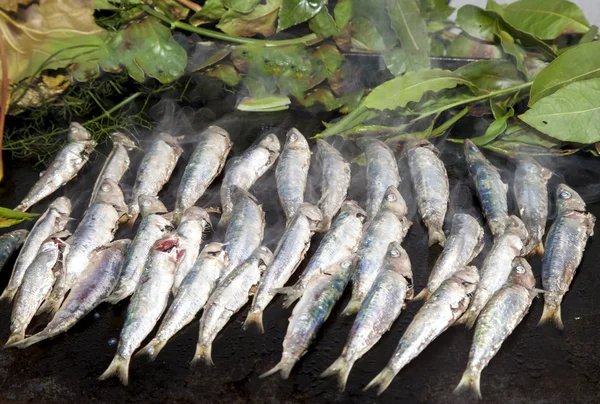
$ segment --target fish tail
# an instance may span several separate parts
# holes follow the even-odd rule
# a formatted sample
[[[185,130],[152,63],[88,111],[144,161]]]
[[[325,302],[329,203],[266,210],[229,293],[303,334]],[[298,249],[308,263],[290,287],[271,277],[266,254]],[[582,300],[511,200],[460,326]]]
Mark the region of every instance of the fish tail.
[[[259,378],[264,378],[272,375],[278,372],[280,372],[282,379],[286,380],[288,379],[292,369],[295,365],[295,361],[285,360],[282,358],[278,364],[268,371],[259,376]]]
[[[478,399],[482,399],[480,387],[480,379],[481,373],[477,372],[467,369],[463,374],[461,379],[459,383],[452,393],[456,394],[460,394],[466,391],[472,391],[476,395]]]
[[[49,312],[50,316],[54,316],[61,306],[65,296],[64,292],[59,295],[53,295],[43,303],[37,311],[36,315],[40,315]]]
[[[243,325],[244,329],[247,329],[251,324],[255,324],[258,329],[260,333],[264,333],[263,318],[263,312],[262,310],[258,310],[256,311],[250,311]]]
[[[25,334],[24,329],[23,331],[17,332],[13,332],[8,339],[5,345],[5,348],[8,348],[21,341],[24,340]]]
[[[111,377],[117,376],[123,385],[128,385],[128,375],[129,371],[130,357],[123,357],[117,354],[113,359],[107,370],[97,379],[101,380],[105,380]]]
[[[10,289],[7,287],[0,296],[0,301],[4,302],[11,303],[17,291],[17,289]]]
[[[532,252],[534,254],[538,254],[536,255],[542,256],[545,254],[545,250],[544,246],[542,242],[540,242],[534,249]]]
[[[4,348],[14,348],[23,349],[42,341],[50,337],[48,333],[42,331],[42,332],[27,338],[11,343],[7,342]]]
[[[355,297],[354,294],[351,299],[345,308],[342,312],[341,315],[348,316],[355,314],[359,311],[362,305],[363,301],[364,300],[359,297]]]
[[[142,349],[135,355],[146,356],[150,362],[154,361],[160,352],[168,342],[157,338],[154,338]]]
[[[345,356],[340,356],[337,360],[324,371],[321,375],[321,377],[326,377],[331,376],[337,374],[339,389],[342,393],[345,389],[349,375],[353,365],[353,362],[349,362]]]
[[[127,230],[132,230],[137,219],[139,215],[139,213],[138,213],[128,216],[124,226]]]
[[[428,244],[430,247],[435,244],[438,244],[443,247],[444,246],[446,241],[446,237],[444,233],[441,229],[431,228],[429,228],[429,240]]]
[[[182,218],[183,212],[179,206],[176,206],[172,214],[172,222],[174,226],[178,226],[180,223]]]
[[[205,345],[198,343],[196,347],[195,355],[190,363],[191,367],[195,367],[200,360],[207,364],[207,365],[214,366],[212,359],[212,344]]]
[[[274,293],[279,294],[285,294],[283,305],[284,308],[288,308],[297,300],[302,296],[302,290],[294,285],[294,286],[278,288],[274,290]]]
[[[365,391],[373,387],[378,387],[377,395],[381,395],[389,386],[396,375],[396,374],[390,367],[386,367],[362,390]]]
[[[560,330],[564,330],[564,325],[562,321],[561,314],[561,305],[553,306],[555,305],[544,304],[543,312],[539,322],[538,321],[538,326],[546,323],[550,321],[553,321],[556,327]]]
[[[416,301],[419,300],[428,300],[432,293],[428,288],[424,288],[417,296],[412,299]]]

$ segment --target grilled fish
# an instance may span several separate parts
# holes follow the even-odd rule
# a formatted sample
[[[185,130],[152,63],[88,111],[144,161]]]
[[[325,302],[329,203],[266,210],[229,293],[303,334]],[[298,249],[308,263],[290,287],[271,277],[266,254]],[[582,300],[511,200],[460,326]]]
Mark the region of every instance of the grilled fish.
[[[21,229],[19,230],[15,230],[0,236],[0,270],[2,269],[13,253],[21,247],[25,241],[29,233],[29,231],[25,229]]]
[[[350,184],[351,178],[351,169],[350,165],[343,157],[340,152],[324,140],[318,139],[317,144],[318,155],[322,168],[321,195],[317,205],[321,212],[323,218],[319,226],[318,231],[325,232],[329,230],[333,218],[338,212],[346,198]]]
[[[311,156],[310,148],[304,136],[297,129],[292,128],[287,134],[285,143],[276,170],[276,178],[278,194],[287,219],[289,222],[304,200],[304,193],[306,186]]]

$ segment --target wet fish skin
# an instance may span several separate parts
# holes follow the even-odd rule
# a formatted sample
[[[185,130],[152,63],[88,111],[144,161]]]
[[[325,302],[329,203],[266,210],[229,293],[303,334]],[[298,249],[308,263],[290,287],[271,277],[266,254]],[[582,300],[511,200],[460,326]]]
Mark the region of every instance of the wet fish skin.
[[[180,248],[186,250],[186,255],[178,267],[176,272],[172,290],[174,296],[176,295],[177,289],[194,265],[198,257],[203,239],[203,235],[211,226],[210,216],[207,211],[200,207],[192,206],[187,209],[183,214],[182,219],[177,229],[180,246]]]
[[[514,184],[514,193],[519,215],[527,228],[529,236],[525,244],[523,254],[527,255],[534,252],[542,256],[544,251],[542,241],[545,231],[548,212],[548,199],[547,182],[552,177],[552,172],[541,165],[531,158],[526,158],[517,160]]]
[[[219,224],[219,228],[228,225],[233,211],[234,205],[233,190],[236,186],[244,190],[248,191],[257,180],[264,175],[275,162],[280,152],[280,143],[276,135],[270,134],[263,138],[255,145],[246,150],[239,158],[235,160],[228,166],[223,180],[221,186],[221,195],[222,215]]]
[[[525,226],[521,220],[515,216],[510,216],[506,231],[497,239],[485,258],[480,271],[480,280],[468,310],[459,321],[461,324],[465,324],[468,328],[472,328],[476,321],[479,314],[493,294],[503,286],[511,273],[514,258],[521,255],[524,245],[524,243],[528,236]]]
[[[44,214],[35,223],[23,245],[16,260],[10,280],[0,299],[11,302],[20,285],[28,267],[32,263],[43,242],[47,240],[52,234],[62,231],[65,227],[69,219],[71,212],[71,201],[65,197],[59,197],[52,202]]]
[[[417,313],[401,338],[392,357],[384,369],[366,386],[364,390],[377,387],[379,395],[384,392],[395,377],[405,366],[422,352],[429,344],[454,323],[465,311],[469,305],[471,295],[475,289],[479,278],[477,267],[465,267],[444,281]]]
[[[178,263],[186,252],[178,249],[178,241],[175,235],[168,235],[155,243],[150,254],[141,279],[135,291],[128,308],[124,325],[121,332],[116,354],[108,368],[98,379],[103,380],[116,375],[124,385],[128,385],[129,375],[129,363],[134,352],[153,329],[166,308],[174,276]]]
[[[351,315],[358,312],[382,266],[389,244],[394,241],[402,242],[412,224],[405,217],[407,210],[406,204],[396,187],[392,185],[386,191],[382,199],[381,206],[373,220],[368,224],[358,248],[358,262],[352,276],[352,297],[342,314]]]
[[[321,195],[317,205],[322,213],[323,218],[317,231],[322,232],[328,231],[331,226],[332,220],[338,212],[347,196],[351,178],[351,166],[343,157],[340,152],[324,140],[317,138],[317,145],[318,155],[322,168]]]
[[[420,215],[429,231],[429,247],[436,243],[443,246],[446,240],[443,227],[450,197],[448,178],[446,168],[438,156],[440,151],[429,142],[425,140],[407,144],[407,160]]]
[[[391,327],[405,306],[405,302],[413,298],[413,288],[411,264],[408,255],[399,242],[395,241],[389,244],[384,263],[353,323],[348,339],[340,357],[326,370],[322,373],[321,378],[337,374],[340,391],[344,391],[348,377],[354,363],[370,350]]]
[[[294,308],[290,318],[285,338],[283,344],[283,350],[281,359],[278,364],[260,376],[261,379],[279,372],[283,379],[287,379],[297,361],[305,354],[320,328],[325,323],[337,301],[341,296],[350,279],[350,275],[356,256],[352,256],[340,262],[334,264],[325,269],[322,273],[314,276],[307,285],[304,293]]]
[[[287,134],[285,143],[276,168],[276,178],[278,194],[287,219],[289,222],[304,200],[304,194],[306,186],[311,157],[311,153],[309,145],[306,139],[296,128],[292,128]]]
[[[104,164],[102,169],[99,174],[93,189],[89,204],[88,206],[92,206],[96,201],[96,197],[99,189],[104,179],[110,179],[118,184],[124,174],[129,169],[130,161],[128,152],[136,147],[135,143],[128,137],[122,133],[118,132],[113,132],[110,136],[113,143],[113,147]]]
[[[169,180],[180,156],[184,150],[177,143],[173,137],[165,133],[161,133],[150,145],[139,166],[133,188],[129,205],[129,217],[131,223],[135,222],[140,211],[138,200],[140,195],[156,196],[158,193]]]
[[[132,240],[122,239],[110,243],[96,250],[91,254],[89,264],[74,286],[57,313],[42,331],[13,345],[18,348],[25,348],[44,340],[54,337],[68,330],[105,300],[110,294],[118,279],[123,259]]]
[[[12,254],[22,246],[29,233],[29,231],[25,229],[18,229],[20,230],[15,230],[0,236],[0,271],[12,255]]]
[[[96,195],[95,204],[105,204],[112,205],[116,209],[120,216],[126,215],[128,209],[124,199],[124,195],[120,187],[117,182],[113,181],[112,179],[106,178],[101,183]]]
[[[468,139],[466,139],[464,151],[466,157],[470,175],[473,180],[483,213],[489,226],[494,238],[498,238],[504,231],[507,225],[508,219],[507,185],[502,180],[498,169],[489,162],[477,147]]]
[[[374,219],[380,207],[384,195],[389,186],[393,186],[398,187],[401,181],[395,155],[387,145],[378,139],[364,137],[357,140],[357,144],[361,150],[365,153],[367,164],[366,172],[367,178],[367,196],[366,209],[368,220]]]
[[[267,268],[259,284],[246,320],[244,327],[252,323],[256,324],[260,331],[264,332],[262,318],[264,310],[275,296],[275,291],[283,287],[303,260],[310,246],[312,236],[322,217],[317,207],[311,204],[305,203],[299,207],[291,221],[289,221],[285,231],[278,244],[273,259]]]
[[[468,214],[458,213],[453,216],[451,232],[444,248],[437,260],[430,274],[426,288],[421,291],[415,299],[428,299],[431,294],[439,287],[444,280],[448,278],[459,269],[469,264],[472,260],[476,258],[482,250],[484,245],[483,237],[485,233],[483,229],[475,218]]]
[[[468,364],[459,384],[454,391],[456,395],[467,390],[472,390],[481,400],[480,381],[481,373],[486,366],[499,350],[502,344],[520,323],[529,310],[536,293],[533,289],[535,285],[535,280],[530,266],[524,258],[517,257],[513,263],[511,276],[506,284],[492,296],[482,311],[477,322],[473,341],[470,352]]]
[[[198,142],[187,164],[179,187],[175,204],[174,215],[174,223],[178,225],[185,210],[193,206],[201,197],[217,176],[221,173],[233,144],[227,131],[217,126],[210,126],[200,134]]]
[[[590,213],[585,212],[585,204],[581,198],[576,192],[561,183],[556,192],[557,204],[559,208],[558,216],[548,232],[545,244],[546,252],[542,259],[542,288],[548,292],[544,294],[544,310],[539,323],[542,324],[552,320],[558,329],[564,329],[561,314],[561,303],[575,275],[576,270],[581,262],[588,238],[594,234],[595,216]],[[572,210],[568,208],[574,208],[580,210]]]
[[[363,227],[366,216],[366,212],[353,201],[345,201],[342,205],[340,212],[336,217],[330,229],[324,237],[319,246],[295,284],[291,286],[278,289],[277,292],[286,295],[284,301],[284,307],[288,307],[303,295],[305,289],[313,277],[321,273],[327,268],[336,263],[353,256],[356,252],[363,233]]]
[[[70,127],[68,138],[68,142],[58,153],[46,171],[43,172],[38,180],[15,210],[25,212],[31,207],[57,190],[75,177],[81,169],[87,162],[96,145],[90,134],[84,127],[77,123],[73,122]]]
[[[273,254],[266,246],[260,246],[248,258],[220,281],[206,303],[202,317],[200,321],[199,337],[194,357],[191,363],[193,367],[198,361],[202,361],[209,365],[213,365],[211,353],[213,341],[235,313],[239,311],[249,300],[249,296],[254,288],[258,285],[261,275],[272,260]]]
[[[146,347],[139,351],[137,355],[147,355],[152,361],[156,358],[162,349],[173,336],[193,320],[198,312],[204,307],[220,276],[227,259],[223,243],[209,243],[203,250],[192,268],[182,282],[172,303],[166,313],[155,336]]]

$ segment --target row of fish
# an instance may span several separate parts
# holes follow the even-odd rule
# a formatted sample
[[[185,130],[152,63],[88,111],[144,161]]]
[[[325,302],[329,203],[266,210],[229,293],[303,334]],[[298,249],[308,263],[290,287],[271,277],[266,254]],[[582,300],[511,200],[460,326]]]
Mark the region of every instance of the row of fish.
[[[102,302],[116,303],[132,295],[115,358],[101,378],[117,375],[127,384],[130,359],[165,314],[153,339],[140,352],[154,359],[169,340],[202,311],[199,337],[194,359],[211,363],[211,344],[232,317],[252,298],[245,326],[254,324],[263,332],[263,313],[276,294],[283,294],[285,308],[297,301],[290,318],[281,361],[264,376],[278,372],[286,379],[297,361],[307,350],[347,286],[352,282],[352,297],[342,314],[357,315],[342,354],[322,375],[337,375],[343,389],[353,364],[377,343],[414,295],[410,259],[401,244],[412,224],[406,217],[407,206],[399,191],[400,175],[393,150],[377,139],[363,138],[356,142],[366,156],[366,210],[346,198],[351,178],[350,164],[327,141],[316,141],[322,172],[321,197],[316,205],[305,202],[304,196],[311,159],[309,143],[295,128],[288,132],[283,150],[276,135],[267,135],[228,165],[221,186],[222,215],[218,226],[226,229],[223,240],[202,245],[204,232],[212,226],[207,211],[194,205],[223,169],[232,145],[226,130],[211,126],[201,134],[184,172],[172,213],[156,197],[168,181],[183,150],[173,138],[163,133],[149,145],[140,165],[128,205],[118,184],[129,165],[128,151],[136,145],[121,134],[113,136],[114,146],[95,185],[87,212],[71,236],[65,229],[72,208],[66,197],[56,198],[28,234],[20,229],[2,237],[2,259],[23,244],[3,299],[14,299],[9,346],[25,347],[65,331]],[[413,299],[426,301],[407,329],[388,365],[368,386],[384,391],[401,369],[451,325],[461,323],[476,329],[468,366],[457,390],[472,388],[479,394],[479,375],[505,339],[523,319],[536,293],[545,293],[543,321],[551,319],[561,328],[560,304],[580,262],[595,220],[577,193],[563,184],[557,190],[558,215],[542,247],[547,218],[549,171],[530,158],[518,161],[514,190],[520,218],[508,215],[508,189],[497,170],[469,140],[465,141],[465,154],[481,207],[495,240],[480,269],[468,265],[482,252],[484,231],[476,219],[462,212],[454,215],[447,240],[443,229],[449,200],[448,175],[435,147],[424,141],[411,142],[404,147],[419,213],[429,232],[429,244],[441,244],[444,248],[430,274],[427,286]],[[89,157],[94,144],[83,128],[74,123],[68,143],[17,208],[24,211],[74,177]],[[275,173],[279,198],[288,221],[274,253],[262,244],[265,230],[264,211],[249,189],[277,162]],[[323,239],[294,285],[285,286],[303,261],[315,232],[325,232]],[[121,221],[134,222],[141,212],[142,219],[134,239],[111,241]],[[543,254],[542,289],[536,289],[531,269],[524,257],[531,253]],[[26,329],[37,312],[54,315],[43,331],[24,339]],[[76,150],[80,159],[68,157]]]

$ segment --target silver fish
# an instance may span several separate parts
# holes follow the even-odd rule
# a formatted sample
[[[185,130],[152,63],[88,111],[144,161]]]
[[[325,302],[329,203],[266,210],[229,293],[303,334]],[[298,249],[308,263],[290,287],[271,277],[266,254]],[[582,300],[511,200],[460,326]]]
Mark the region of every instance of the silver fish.
[[[497,239],[487,255],[482,265],[480,273],[480,280],[468,310],[458,323],[465,324],[468,328],[472,328],[480,312],[493,294],[503,286],[511,273],[513,259],[521,254],[527,236],[527,231],[521,220],[515,216],[510,216],[506,231]]]
[[[384,263],[358,314],[350,331],[348,339],[340,357],[326,370],[322,373],[321,378],[337,374],[340,391],[345,389],[348,377],[354,363],[370,350],[391,327],[405,306],[405,302],[413,298],[413,288],[411,264],[408,255],[398,242],[394,241],[389,244]]]
[[[346,198],[350,184],[351,178],[351,166],[343,157],[340,152],[324,140],[318,138],[317,143],[318,156],[322,167],[321,196],[317,206],[322,213],[323,218],[319,227],[318,231],[325,232],[329,230],[333,218],[338,212]]]
[[[524,248],[523,254],[527,255],[533,252],[543,256],[544,250],[542,241],[545,231],[548,212],[548,198],[547,183],[552,175],[551,171],[543,167],[533,159],[520,159],[517,163],[514,182],[514,193],[516,202],[520,216],[526,227],[529,235]]]
[[[366,229],[358,248],[358,263],[352,275],[352,297],[342,314],[350,315],[358,312],[382,266],[389,244],[394,241],[402,242],[412,224],[405,217],[407,210],[406,204],[396,187],[392,185],[386,191],[381,203],[381,207]]]
[[[382,141],[372,138],[363,137],[357,140],[357,144],[365,154],[367,165],[366,171],[367,179],[367,195],[366,208],[367,216],[369,220],[373,219],[377,213],[381,205],[382,200],[387,189],[392,185],[398,187],[401,181],[395,156],[391,149]]]
[[[232,145],[228,132],[224,129],[217,126],[210,126],[200,134],[200,138],[187,164],[179,187],[175,204],[174,215],[174,223],[179,224],[181,217],[185,210],[194,205],[201,197],[214,180],[221,172],[224,166]]]
[[[451,276],[455,272],[468,264],[479,255],[484,245],[483,237],[485,232],[476,219],[467,214],[458,213],[453,216],[451,232],[443,250],[436,262],[429,276],[427,287],[420,292],[415,299],[428,299],[433,292],[440,286],[443,281]]]
[[[235,186],[248,191],[257,180],[264,175],[275,162],[280,153],[280,143],[276,135],[270,134],[260,140],[260,142],[246,150],[240,157],[236,159],[228,166],[223,180],[221,186],[221,195],[222,215],[218,226],[222,227],[229,224],[234,206],[233,190]]]
[[[561,317],[561,303],[575,275],[576,270],[581,262],[588,238],[594,234],[595,216],[585,211],[585,204],[580,196],[573,190],[563,183],[557,188],[556,195],[558,210],[558,216],[548,232],[545,245],[546,252],[542,260],[542,288],[548,292],[544,294],[544,308],[540,324],[552,320],[558,329],[565,329]]]
[[[112,293],[106,300],[108,303],[115,304],[133,294],[143,273],[145,264],[156,241],[162,238],[167,234],[171,232],[174,228],[171,222],[160,214],[166,212],[166,208],[158,198],[159,197],[142,195],[139,198],[139,204],[141,208],[143,218],[139,226],[136,234],[125,256],[120,273],[119,279]]]
[[[14,210],[25,212],[32,206],[41,200],[53,193],[75,177],[81,169],[87,162],[96,145],[95,141],[91,139],[90,133],[78,123],[71,123],[68,138],[68,143],[59,152],[50,165],[47,170],[42,173],[39,179],[19,205]]]
[[[327,268],[336,263],[348,258],[356,253],[363,231],[363,226],[366,216],[366,212],[353,201],[345,201],[342,206],[341,210],[330,229],[324,237],[317,250],[312,257],[297,281],[293,286],[278,289],[277,293],[285,294],[284,307],[288,307],[303,295],[305,289],[312,277],[319,275]]]
[[[441,285],[424,304],[417,313],[401,338],[395,351],[385,368],[366,386],[364,390],[377,386],[379,395],[385,391],[397,374],[411,361],[416,357],[433,341],[455,322],[462,315],[469,305],[471,293],[475,290],[479,277],[476,267],[465,267],[444,281]]]
[[[199,337],[192,365],[201,360],[208,364],[213,364],[211,354],[213,341],[234,314],[238,311],[248,302],[252,289],[256,287],[262,274],[272,259],[272,253],[267,247],[263,246],[256,249],[251,256],[224,278],[216,287],[205,306],[204,312],[200,321]]]
[[[44,340],[54,337],[68,330],[105,300],[111,292],[117,282],[125,253],[132,240],[122,239],[113,242],[96,250],[91,254],[89,263],[85,271],[76,282],[64,303],[54,317],[42,331],[13,345],[14,347],[25,348]]]
[[[169,235],[156,242],[153,247],[141,279],[129,304],[124,325],[121,332],[116,354],[108,368],[98,379],[103,380],[116,375],[124,385],[128,385],[130,360],[134,352],[153,329],[166,308],[176,268],[185,251],[178,249],[178,241],[175,236]]]
[[[112,205],[116,209],[120,216],[126,215],[128,211],[128,208],[125,202],[123,193],[118,183],[111,179],[105,177],[102,181],[96,195],[95,200],[95,204],[105,204]]]
[[[0,271],[12,255],[12,254],[22,246],[28,236],[29,231],[25,229],[18,229],[20,230],[15,230],[0,236]]]
[[[408,164],[419,212],[422,219],[429,231],[429,247],[437,243],[443,246],[446,240],[443,229],[444,222],[448,206],[449,198],[449,185],[447,173],[444,165],[438,156],[439,152],[429,141],[423,141],[411,142],[407,147]]]
[[[93,189],[89,204],[91,207],[96,201],[98,191],[104,179],[110,179],[118,184],[124,174],[129,169],[130,161],[128,151],[136,147],[135,143],[125,135],[119,132],[115,132],[110,135],[110,137],[113,143],[113,148],[106,160],[102,169],[99,174]]]
[[[276,168],[276,178],[278,194],[288,222],[292,218],[297,210],[304,201],[304,194],[306,186],[311,157],[311,152],[307,140],[297,129],[293,128],[287,134],[284,146]]]
[[[210,243],[205,247],[192,268],[182,282],[172,303],[163,319],[155,337],[150,341],[146,347],[139,351],[138,355],[147,355],[151,361],[155,359],[166,344],[173,336],[191,322],[199,311],[204,307],[220,276],[227,259],[223,244],[219,243]]]
[[[287,226],[285,232],[281,238],[275,251],[273,259],[262,278],[255,295],[245,323],[245,327],[252,323],[256,324],[260,331],[264,332],[262,319],[264,311],[273,298],[277,289],[283,287],[303,260],[310,246],[312,236],[322,217],[317,207],[304,202],[297,210],[294,216]]]
[[[470,175],[473,180],[483,213],[486,219],[494,238],[498,238],[505,230],[509,221],[508,210],[507,193],[508,187],[502,180],[498,169],[489,162],[473,142],[466,138],[464,146],[464,150],[469,170]]]
[[[280,372],[283,379],[287,379],[292,369],[299,359],[305,354],[320,328],[324,324],[348,283],[353,265],[354,256],[330,266],[321,273],[313,277],[308,284],[304,293],[295,307],[290,318],[285,338],[283,344],[283,350],[282,357],[278,364],[260,376],[262,378]]]
[[[228,257],[228,262],[223,271],[222,277],[226,276],[233,270],[250,256],[261,244],[264,235],[265,219],[264,213],[261,206],[249,192],[234,185],[231,194],[234,208],[232,217],[226,231],[224,244],[226,245],[225,249]]]
[[[129,217],[130,223],[135,222],[140,211],[139,200],[139,195],[157,196],[159,192],[169,180],[180,156],[184,150],[177,143],[176,139],[165,133],[161,133],[158,138],[151,143],[142,160],[138,169],[136,179],[133,188],[129,205]]]
[[[496,354],[505,340],[521,322],[528,311],[536,294],[534,290],[535,280],[530,266],[525,259],[518,257],[513,263],[513,268],[510,278],[506,284],[492,296],[482,311],[477,322],[473,341],[470,352],[468,364],[459,384],[454,391],[456,394],[471,389],[481,400],[480,381],[481,372]]]

